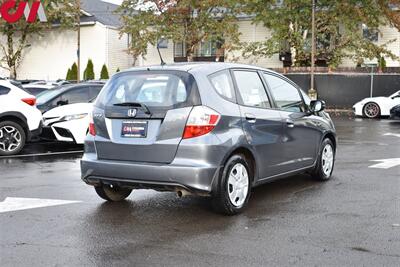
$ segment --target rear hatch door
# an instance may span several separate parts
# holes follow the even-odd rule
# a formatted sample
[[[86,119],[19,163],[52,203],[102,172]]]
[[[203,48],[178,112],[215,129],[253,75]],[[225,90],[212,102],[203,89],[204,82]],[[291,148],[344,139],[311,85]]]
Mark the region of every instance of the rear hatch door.
[[[132,71],[119,74],[113,77],[101,92],[96,102],[93,115],[96,131],[95,143],[98,157],[100,159],[158,163],[170,163],[174,158],[184,130],[187,119],[193,106],[201,104],[196,84],[193,76],[186,72],[176,71]]]

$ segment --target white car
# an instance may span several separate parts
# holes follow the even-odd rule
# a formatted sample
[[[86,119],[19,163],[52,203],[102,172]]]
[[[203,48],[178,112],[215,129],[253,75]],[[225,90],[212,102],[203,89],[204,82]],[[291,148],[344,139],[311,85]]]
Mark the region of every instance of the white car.
[[[30,139],[40,134],[42,127],[42,114],[36,107],[36,98],[23,90],[15,86],[6,80],[0,80],[0,156],[7,156],[19,153]]]
[[[366,98],[358,102],[353,106],[353,110],[356,116],[363,116],[369,118],[377,118],[381,116],[390,116],[390,110],[395,106],[400,104],[400,91],[398,91],[388,97],[376,97]]]
[[[78,144],[83,144],[86,136],[88,132],[89,122],[89,114],[92,110],[93,104],[91,103],[76,103],[78,104],[73,104],[61,106],[52,109],[48,111],[43,114],[44,123],[43,132],[41,136],[44,139],[55,140],[67,142],[72,142]]]

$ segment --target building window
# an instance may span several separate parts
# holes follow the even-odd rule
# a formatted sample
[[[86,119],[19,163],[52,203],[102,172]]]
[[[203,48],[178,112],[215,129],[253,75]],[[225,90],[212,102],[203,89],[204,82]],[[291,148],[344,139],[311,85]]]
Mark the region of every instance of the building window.
[[[363,39],[364,38],[368,40],[373,42],[377,42],[379,37],[379,35],[378,31],[374,29],[370,29],[366,24],[362,24]]]
[[[158,47],[161,49],[167,49],[168,47],[168,40],[164,38],[160,38],[158,41]]]
[[[199,48],[198,46],[193,55],[195,61],[223,61],[224,57],[224,51],[222,47],[222,41],[206,41],[200,43]],[[186,55],[186,44],[183,42],[175,42],[174,45],[174,57],[176,62],[181,62],[187,60]]]

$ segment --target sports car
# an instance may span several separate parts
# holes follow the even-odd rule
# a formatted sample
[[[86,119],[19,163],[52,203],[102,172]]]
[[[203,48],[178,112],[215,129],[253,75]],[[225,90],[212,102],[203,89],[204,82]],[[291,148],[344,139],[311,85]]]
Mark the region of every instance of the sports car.
[[[366,98],[358,102],[353,106],[353,110],[356,116],[361,116],[369,118],[377,118],[383,116],[390,116],[390,112],[391,108],[395,106],[400,104],[400,91],[398,91],[388,97],[376,97]]]

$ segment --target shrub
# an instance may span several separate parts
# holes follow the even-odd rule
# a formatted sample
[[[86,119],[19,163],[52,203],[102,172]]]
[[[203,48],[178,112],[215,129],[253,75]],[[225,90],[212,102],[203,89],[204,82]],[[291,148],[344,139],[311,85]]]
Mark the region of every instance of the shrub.
[[[101,70],[100,79],[109,79],[109,75],[108,70],[105,64],[104,64]]]
[[[85,68],[84,75],[84,80],[93,80],[95,79],[94,68],[93,63],[91,59],[89,59],[87,63],[86,70]]]
[[[66,79],[67,81],[71,80],[71,68],[68,68],[67,75],[66,74]]]
[[[78,73],[78,71],[77,64],[74,62],[71,68],[70,75],[70,80],[75,81],[77,81]]]

